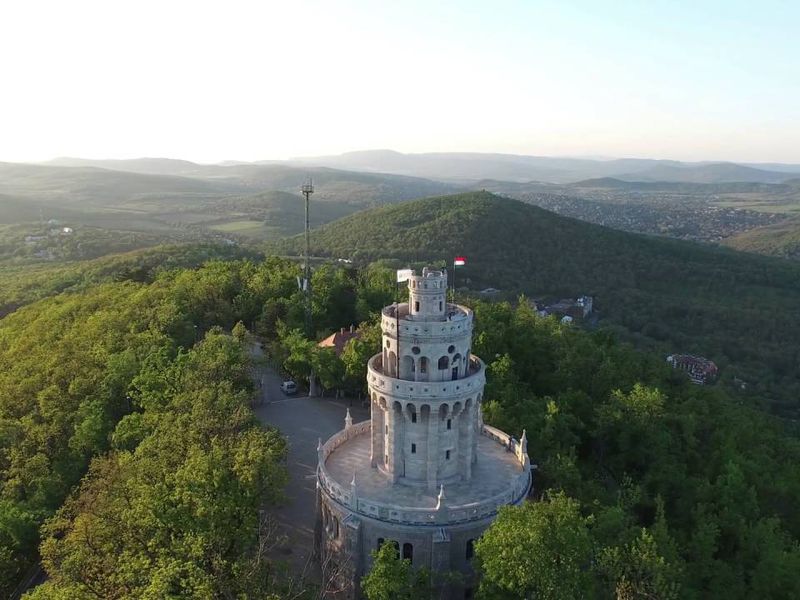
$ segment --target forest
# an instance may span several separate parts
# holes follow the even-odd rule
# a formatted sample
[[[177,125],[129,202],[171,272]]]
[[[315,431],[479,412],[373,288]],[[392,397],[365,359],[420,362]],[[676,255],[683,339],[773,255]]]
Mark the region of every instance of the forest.
[[[285,441],[279,432],[259,426],[250,407],[253,391],[245,340],[254,333],[285,371],[301,378],[314,368],[324,388],[356,395],[363,389],[366,358],[378,348],[377,310],[395,298],[394,271],[380,262],[361,269],[322,264],[313,271],[315,336],[306,339],[294,262],[273,257],[262,260],[211,260],[198,267],[147,269],[147,276],[90,284],[25,305],[0,320],[0,578],[6,595],[30,566],[40,560],[49,578],[27,598],[290,598],[289,579],[268,553],[269,528],[258,512],[283,501]],[[484,420],[518,436],[526,429],[532,462],[537,465],[533,502],[503,511],[476,547],[475,567],[483,576],[479,598],[790,598],[798,595],[800,521],[792,507],[800,492],[800,447],[793,427],[719,388],[693,386],[655,354],[636,350],[607,327],[589,332],[538,316],[524,297],[508,302],[465,301],[476,310],[475,353],[488,359]],[[430,581],[385,551],[363,584],[370,600],[431,595]],[[362,338],[350,342],[340,358],[314,344],[326,334],[350,323],[361,323]]]

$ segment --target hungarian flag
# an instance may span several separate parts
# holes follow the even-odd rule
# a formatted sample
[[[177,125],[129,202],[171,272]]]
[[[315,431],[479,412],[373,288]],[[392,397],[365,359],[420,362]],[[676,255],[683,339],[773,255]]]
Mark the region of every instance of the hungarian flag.
[[[464,266],[466,263],[466,258],[462,256],[458,256],[454,258],[454,266]]]

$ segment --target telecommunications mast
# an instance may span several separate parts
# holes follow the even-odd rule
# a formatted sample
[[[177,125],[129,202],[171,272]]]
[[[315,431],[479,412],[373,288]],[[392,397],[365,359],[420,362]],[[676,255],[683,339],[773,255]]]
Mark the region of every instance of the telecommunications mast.
[[[313,336],[312,328],[311,282],[310,253],[310,233],[309,206],[310,196],[315,191],[310,177],[308,183],[301,185],[301,191],[305,198],[305,255],[304,276],[302,288],[305,296],[305,306],[306,334],[309,340]]]

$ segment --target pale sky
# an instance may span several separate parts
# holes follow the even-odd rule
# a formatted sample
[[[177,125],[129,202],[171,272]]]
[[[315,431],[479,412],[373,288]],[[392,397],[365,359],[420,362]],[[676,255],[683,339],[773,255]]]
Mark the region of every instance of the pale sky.
[[[385,147],[405,152],[449,151],[505,152],[544,155],[632,156],[675,159],[800,162],[800,1],[719,0],[493,1],[378,0],[194,1],[162,0],[6,0],[0,3],[0,161],[31,161],[63,156],[110,158],[161,156],[207,162],[229,159],[257,160]]]

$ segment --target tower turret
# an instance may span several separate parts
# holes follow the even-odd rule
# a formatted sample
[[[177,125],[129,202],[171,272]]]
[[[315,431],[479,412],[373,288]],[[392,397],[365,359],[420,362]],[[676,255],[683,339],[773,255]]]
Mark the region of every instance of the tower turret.
[[[408,280],[409,300],[409,317],[413,320],[445,320],[447,284],[447,270],[436,270],[426,266],[420,275],[413,274]]]
[[[470,354],[472,327],[472,311],[462,306],[446,302],[447,272],[426,267],[420,276],[414,272],[408,281],[409,302],[384,308],[382,322],[382,353],[371,359],[368,380],[371,395],[372,433],[371,459],[373,466],[387,473],[394,482],[419,483],[434,492],[444,482],[469,480],[477,457],[476,444],[480,427],[478,413],[485,380],[483,362]]]

